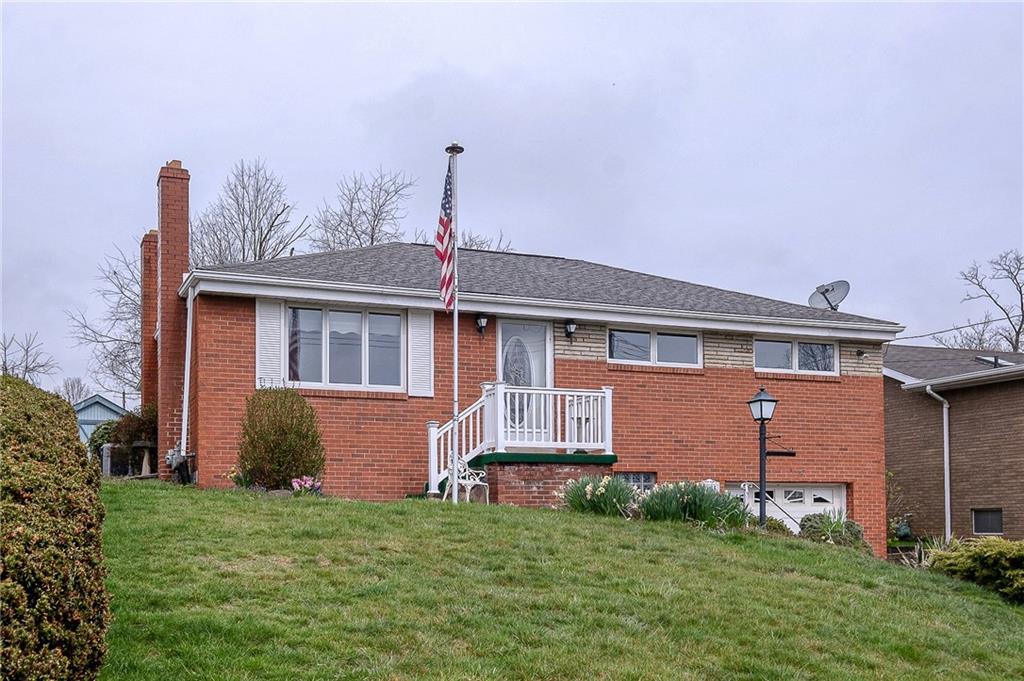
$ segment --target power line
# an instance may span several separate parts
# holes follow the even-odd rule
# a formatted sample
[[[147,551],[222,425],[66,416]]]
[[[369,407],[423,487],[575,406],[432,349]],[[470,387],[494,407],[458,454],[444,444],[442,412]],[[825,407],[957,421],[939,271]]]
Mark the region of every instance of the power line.
[[[957,326],[942,330],[930,332],[922,334],[910,336],[903,336],[892,340],[894,341],[884,341],[887,343],[904,340],[928,337],[936,335],[983,325],[988,324],[998,323],[999,320],[991,319],[973,323]],[[1010,321],[1021,318],[1021,314],[1010,317]]]

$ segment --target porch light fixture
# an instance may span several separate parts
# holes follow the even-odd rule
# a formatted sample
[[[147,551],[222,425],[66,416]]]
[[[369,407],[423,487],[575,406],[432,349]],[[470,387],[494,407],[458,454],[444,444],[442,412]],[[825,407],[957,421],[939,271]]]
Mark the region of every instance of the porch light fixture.
[[[778,400],[770,395],[766,390],[764,386],[760,386],[759,391],[747,403],[753,419],[759,424],[759,482],[758,486],[759,508],[759,525],[763,530],[766,526],[766,465],[767,459],[766,436],[766,424],[772,419]]]
[[[571,344],[573,341],[574,335],[577,329],[577,325],[575,321],[570,319],[565,321],[565,335],[569,340]]]
[[[481,313],[476,316],[476,321],[477,331],[483,336],[488,323],[488,317]]]

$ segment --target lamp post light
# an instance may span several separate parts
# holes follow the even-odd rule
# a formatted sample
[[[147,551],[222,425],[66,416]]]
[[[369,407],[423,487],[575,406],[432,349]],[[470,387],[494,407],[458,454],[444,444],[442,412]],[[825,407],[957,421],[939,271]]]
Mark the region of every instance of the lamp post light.
[[[747,403],[753,418],[759,425],[759,525],[763,530],[766,525],[766,466],[767,458],[766,435],[766,424],[772,419],[778,400],[773,397],[761,386],[756,394]]]

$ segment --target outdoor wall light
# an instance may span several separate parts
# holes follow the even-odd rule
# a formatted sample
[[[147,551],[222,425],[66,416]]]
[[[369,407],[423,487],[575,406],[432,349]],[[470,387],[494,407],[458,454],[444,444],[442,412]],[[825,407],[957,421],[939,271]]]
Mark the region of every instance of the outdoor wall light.
[[[573,342],[574,335],[577,329],[577,325],[575,321],[570,319],[565,321],[565,336],[569,339],[570,343]]]
[[[483,336],[488,323],[488,317],[481,313],[476,316],[476,324],[478,332]]]
[[[759,482],[758,486],[759,506],[759,525],[763,530],[766,526],[766,464],[767,460],[766,433],[766,424],[772,419],[778,400],[770,395],[766,390],[764,386],[760,386],[759,390],[752,399],[747,402],[753,419],[759,424]]]

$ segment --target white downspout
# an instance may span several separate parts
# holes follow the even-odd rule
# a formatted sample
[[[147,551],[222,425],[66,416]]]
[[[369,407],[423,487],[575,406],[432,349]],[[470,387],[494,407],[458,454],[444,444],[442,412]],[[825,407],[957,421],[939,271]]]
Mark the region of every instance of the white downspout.
[[[950,446],[949,423],[949,405],[948,401],[933,391],[930,384],[925,389],[927,394],[942,403],[943,407],[943,457],[944,479],[944,496],[945,540],[949,540],[952,535],[951,512],[950,471]]]
[[[187,299],[187,314],[185,348],[182,412],[182,428],[180,442],[180,453],[183,463],[188,463],[186,458],[189,413],[190,373],[192,343],[193,311],[193,302],[195,294],[194,286],[189,288]]]

